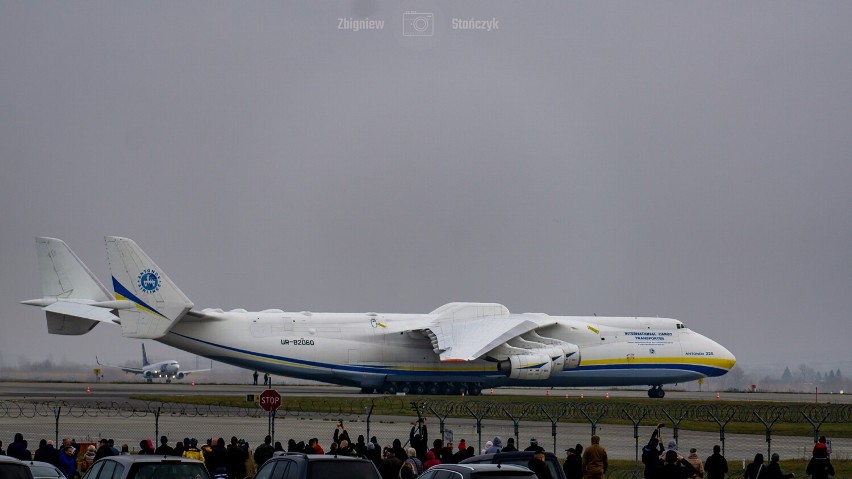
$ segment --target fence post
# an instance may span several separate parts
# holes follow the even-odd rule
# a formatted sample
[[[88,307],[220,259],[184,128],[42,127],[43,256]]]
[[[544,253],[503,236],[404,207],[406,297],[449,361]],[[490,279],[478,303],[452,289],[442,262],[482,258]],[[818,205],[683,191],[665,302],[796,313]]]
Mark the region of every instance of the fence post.
[[[161,411],[161,407],[158,406],[157,410],[154,412],[155,418],[155,433],[154,437],[155,441],[159,441],[159,419]]]
[[[769,424],[755,411],[753,411],[754,416],[765,426],[765,439],[767,443],[767,457],[771,457],[771,437],[772,427],[777,420],[781,417],[783,413],[779,413]]]
[[[830,412],[826,412],[822,419],[817,423],[813,420],[807,415],[802,410],[801,413],[807,421],[811,424],[813,429],[813,433],[814,443],[817,443],[819,438],[819,433],[821,425],[822,425],[831,413]]]
[[[725,456],[725,430],[726,426],[730,420],[734,417],[735,413],[731,412],[727,419],[722,423],[708,408],[706,410],[709,416],[716,422],[719,427],[719,436],[721,444],[721,455]]]
[[[520,415],[516,418],[507,410],[505,406],[501,406],[501,408],[506,415],[512,420],[514,427],[514,434],[516,443],[520,444],[519,439],[519,423],[528,410],[529,406],[528,404],[522,411]]]
[[[448,417],[449,413],[442,415],[433,408],[432,403],[429,403],[427,407],[439,420],[439,431],[440,437],[442,441],[444,440],[445,424],[445,419]]]
[[[554,419],[544,408],[544,406],[539,404],[539,408],[542,412],[548,419],[551,423],[551,431],[553,442],[554,455],[557,454],[556,445],[556,438],[557,434],[556,430],[557,426],[556,425],[559,420],[567,413],[567,407],[564,405],[561,406],[561,413]]]
[[[489,405],[481,415],[478,415],[472,411],[467,403],[465,403],[464,406],[467,411],[476,419],[476,423],[478,438],[478,448],[480,451],[482,447],[481,434],[482,436],[481,422],[483,417],[490,411],[494,404]]]
[[[629,413],[626,409],[622,409],[623,414],[630,420],[633,425],[633,434],[635,442],[635,473],[634,477],[639,478],[639,456],[638,458],[639,442],[638,440],[639,436],[639,425],[643,418],[644,419],[647,414],[647,410],[642,409],[642,415],[638,419],[634,419]]]
[[[366,417],[366,436],[368,443],[370,440],[370,433],[371,417],[374,406],[373,402],[368,409],[366,405],[365,407]]]
[[[58,439],[59,433],[59,419],[61,411],[61,406],[57,407],[54,407],[55,425],[55,444],[59,445],[60,444]]]
[[[593,419],[588,415],[582,407],[579,407],[580,411],[586,419],[590,422],[591,426],[591,435],[595,435],[596,433],[597,424],[603,417],[606,413],[606,408],[597,418]]]
[[[673,440],[679,445],[678,441],[679,435],[679,425],[686,416],[688,412],[683,412],[681,416],[675,421],[672,417],[667,411],[663,410],[663,414],[672,422],[673,426]]]

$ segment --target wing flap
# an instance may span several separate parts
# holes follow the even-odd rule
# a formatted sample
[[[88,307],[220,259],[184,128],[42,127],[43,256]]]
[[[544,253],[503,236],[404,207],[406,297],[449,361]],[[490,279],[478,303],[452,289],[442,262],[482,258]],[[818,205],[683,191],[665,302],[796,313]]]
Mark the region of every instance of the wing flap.
[[[496,347],[518,336],[540,327],[539,323],[518,316],[488,317],[458,321],[440,321],[429,328],[438,344],[440,360],[446,362],[475,360]]]

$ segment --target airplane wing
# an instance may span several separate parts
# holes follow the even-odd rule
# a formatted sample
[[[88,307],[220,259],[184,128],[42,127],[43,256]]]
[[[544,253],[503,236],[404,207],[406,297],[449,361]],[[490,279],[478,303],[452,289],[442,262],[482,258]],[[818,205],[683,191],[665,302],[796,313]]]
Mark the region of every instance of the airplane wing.
[[[192,373],[196,373],[210,371],[213,369],[211,368],[205,368],[207,369],[189,370],[182,370],[181,368],[180,372],[184,375],[188,375]]]
[[[100,362],[96,355],[96,362],[98,365],[112,368],[119,369],[123,371],[128,373],[139,374],[144,374],[144,370],[141,368],[134,368],[118,366],[111,365]]]
[[[438,353],[441,361],[448,362],[470,361],[479,358],[495,348],[535,329],[555,324],[555,320],[549,320],[546,316],[512,315],[503,305],[488,303],[450,303],[435,311],[439,316],[422,329],[432,342],[434,350]]]

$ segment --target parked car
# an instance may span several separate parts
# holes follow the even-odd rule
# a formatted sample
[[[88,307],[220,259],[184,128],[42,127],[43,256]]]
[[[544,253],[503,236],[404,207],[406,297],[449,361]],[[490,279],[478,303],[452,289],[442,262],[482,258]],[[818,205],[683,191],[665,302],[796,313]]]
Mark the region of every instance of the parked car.
[[[95,461],[82,479],[211,479],[203,462],[198,460],[174,456],[150,455],[119,455],[103,457]]]
[[[511,479],[536,479],[535,473],[526,467],[512,464],[481,464],[471,463],[469,464],[439,464],[432,467],[419,476],[418,479],[483,479],[488,478]]]
[[[27,464],[17,459],[8,456],[0,455],[0,478],[5,479],[34,479],[31,471]]]
[[[25,461],[25,464],[28,465],[33,475],[34,479],[66,479],[62,471],[54,465],[47,462],[37,461]]]
[[[267,460],[259,469],[253,479],[314,479],[335,478],[358,479],[381,479],[380,475],[372,461],[363,458],[344,456],[306,454],[301,453],[276,452],[271,459]]]
[[[531,451],[515,451],[511,452],[505,452],[479,455],[462,460],[459,464],[487,463],[496,464],[512,464],[526,466],[533,457],[534,453]],[[551,474],[551,477],[555,479],[566,479],[563,468],[556,455],[550,452],[545,452],[545,461]]]

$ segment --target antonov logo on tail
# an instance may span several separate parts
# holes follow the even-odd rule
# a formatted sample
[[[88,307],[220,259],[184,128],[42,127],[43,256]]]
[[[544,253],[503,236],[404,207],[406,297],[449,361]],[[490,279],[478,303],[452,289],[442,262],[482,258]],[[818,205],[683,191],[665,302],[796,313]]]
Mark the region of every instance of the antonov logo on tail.
[[[150,294],[155,293],[159,289],[160,283],[160,279],[159,274],[155,271],[151,269],[145,269],[140,273],[138,281],[139,285],[143,292]]]

